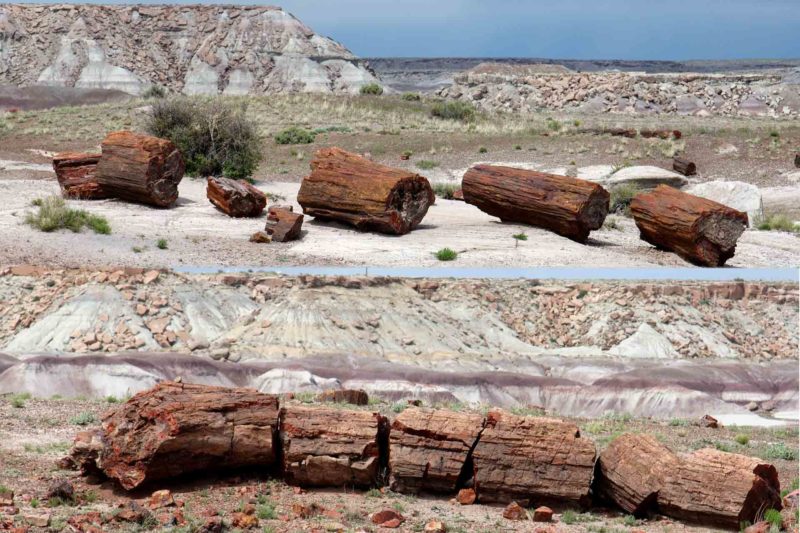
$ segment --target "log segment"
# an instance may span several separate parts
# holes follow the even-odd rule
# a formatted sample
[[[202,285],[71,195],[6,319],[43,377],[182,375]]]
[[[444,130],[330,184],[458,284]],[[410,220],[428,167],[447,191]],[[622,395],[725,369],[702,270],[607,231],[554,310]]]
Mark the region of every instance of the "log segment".
[[[601,228],[609,209],[610,194],[598,184],[580,179],[509,167],[485,165],[477,165],[466,172],[461,183],[465,202],[476,206],[483,211],[504,221],[528,224],[546,229],[581,243],[585,243],[591,231]]]
[[[606,449],[599,456],[594,484],[594,490],[600,497],[614,503],[624,510],[638,517],[644,517],[657,509],[659,491],[663,488],[665,476],[678,468],[679,459],[673,452],[650,435],[636,434],[625,434],[612,441]]]
[[[640,232],[641,238],[654,246],[674,252],[687,261],[700,265],[716,267],[721,266],[734,255],[737,241],[748,225],[748,215],[713,201],[694,196],[665,185],[659,185],[654,190],[636,195],[630,204],[630,211]]]
[[[495,410],[488,413],[485,427],[473,452],[474,482],[479,500],[483,502],[502,502],[571,503],[587,505],[595,465],[596,451],[594,442],[580,436],[580,431],[575,424],[551,418],[518,416],[501,410]]]
[[[96,168],[100,158],[100,154],[95,153],[63,152],[56,154],[53,158],[53,167],[64,198],[75,199],[104,199],[110,197],[96,180]]]
[[[102,154],[96,170],[97,182],[109,195],[120,199],[162,207],[170,207],[178,199],[178,185],[184,175],[184,161],[180,152],[174,144],[168,140],[126,131],[117,131],[109,134],[101,144]]]
[[[427,179],[419,175],[375,163],[362,157],[337,148],[328,148],[319,150],[311,164],[312,172],[303,181],[297,198],[305,214],[324,220],[331,220],[346,223],[360,230],[402,235],[412,230],[421,222],[435,198],[433,191]]]
[[[278,242],[285,242],[298,239],[301,235],[304,215],[293,212],[292,206],[270,206],[265,227],[265,233],[269,236],[271,241]]]
[[[795,167],[800,168],[800,153],[799,153],[795,155],[795,157],[794,161]]]
[[[696,175],[697,172],[695,163],[688,160],[676,157],[673,161],[673,170],[685,176],[691,176]]]
[[[208,177],[207,182],[207,197],[212,204],[230,217],[258,217],[266,207],[267,199],[264,193],[245,181],[237,180],[221,177]]]
[[[417,493],[422,491],[454,493],[463,477],[462,472],[467,472],[467,477],[471,476],[468,462],[472,450],[483,428],[484,418],[478,414],[419,408],[408,408],[398,415],[391,427],[389,461],[391,473],[390,486],[394,491]]]
[[[115,479],[126,489],[133,489],[146,481],[162,479],[196,471],[248,466],[268,467],[276,461],[273,434],[277,426],[279,411],[276,397],[251,390],[164,382],[147,391],[138,394],[106,415],[102,423],[103,448],[97,460],[98,466],[108,477]]]
[[[367,488],[376,486],[381,465],[381,451],[385,455],[388,442],[388,420],[378,413],[322,407],[307,407],[291,406],[281,410],[281,435],[283,447],[283,469],[287,483],[301,486],[354,487]]]

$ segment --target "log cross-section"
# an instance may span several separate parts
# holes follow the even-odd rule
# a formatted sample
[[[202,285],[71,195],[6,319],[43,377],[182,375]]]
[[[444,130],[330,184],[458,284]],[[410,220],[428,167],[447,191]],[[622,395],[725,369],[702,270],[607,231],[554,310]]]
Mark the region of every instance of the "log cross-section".
[[[601,228],[609,209],[610,194],[598,184],[575,178],[503,166],[477,165],[466,172],[461,183],[465,202],[474,205],[483,211],[504,221],[528,224],[546,229],[581,243],[585,243],[591,231]]]
[[[100,199],[109,198],[107,194],[97,181],[96,176],[96,168],[100,158],[100,154],[94,153],[64,152],[56,154],[53,158],[53,166],[63,197],[73,199]]]
[[[382,165],[338,148],[328,148],[319,151],[311,163],[312,173],[303,180],[297,199],[306,214],[322,220],[331,220],[346,223],[360,230],[394,234],[405,234],[414,229],[422,220],[435,199],[433,191],[427,179],[411,172]]]
[[[676,157],[673,161],[673,170],[685,176],[692,176],[697,174],[696,164],[695,163],[685,159]]]

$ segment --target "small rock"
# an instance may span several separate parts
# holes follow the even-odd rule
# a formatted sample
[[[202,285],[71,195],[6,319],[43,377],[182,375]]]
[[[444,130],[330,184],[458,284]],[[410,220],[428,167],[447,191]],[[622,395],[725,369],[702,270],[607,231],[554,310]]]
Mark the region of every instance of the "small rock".
[[[165,489],[153,492],[149,500],[148,504],[151,509],[157,509],[169,506],[175,505],[173,497],[170,491]]]
[[[119,521],[142,524],[150,515],[150,512],[143,507],[136,501],[129,501],[126,505],[119,510],[114,516],[114,520]]]
[[[229,348],[218,348],[211,351],[209,355],[213,359],[217,360],[224,359],[228,357],[230,352]]]
[[[700,427],[714,428],[715,429],[719,427],[719,423],[718,420],[711,416],[706,414],[700,420]]]
[[[373,524],[388,528],[395,528],[402,524],[405,520],[402,515],[395,511],[390,509],[385,509],[371,515],[371,520]]]
[[[259,523],[258,518],[253,514],[248,514],[244,512],[238,512],[232,514],[232,526],[235,528],[246,529],[258,527]]]
[[[143,283],[147,285],[155,281],[159,276],[160,272],[156,270],[152,270],[147,272],[146,272],[143,277]]]
[[[23,515],[22,517],[25,522],[32,526],[45,528],[49,526],[51,517],[51,515],[48,511],[47,513],[38,513],[34,514],[32,513]]]
[[[516,502],[512,502],[503,510],[503,517],[509,520],[515,520],[515,521],[527,519],[527,511]]]
[[[250,236],[249,241],[256,243],[272,243],[272,238],[267,232],[263,231],[257,231]]]
[[[750,411],[757,411],[759,407],[757,403],[753,401],[750,401],[746,406],[746,408]]]
[[[47,499],[56,498],[66,502],[72,502],[75,498],[75,491],[73,486],[67,479],[57,479],[49,487],[46,496]]]
[[[10,490],[5,490],[0,493],[0,507],[10,506],[14,505],[14,492]]]
[[[553,514],[553,510],[548,507],[544,506],[540,506],[534,510],[533,517],[533,521],[538,522],[548,522],[552,521]]]
[[[771,528],[771,524],[766,521],[761,521],[748,527],[743,530],[743,533],[769,533]]]
[[[447,529],[445,523],[441,521],[437,520],[431,520],[425,524],[423,531],[425,533],[446,533]]]
[[[476,494],[474,489],[470,488],[464,488],[459,491],[456,497],[457,502],[462,505],[472,505],[476,500]]]
[[[782,498],[782,503],[784,508],[791,509],[795,508],[800,507],[800,489],[791,492]]]
[[[775,402],[771,400],[761,402],[760,407],[761,410],[766,412],[770,412],[774,410],[776,406]]]

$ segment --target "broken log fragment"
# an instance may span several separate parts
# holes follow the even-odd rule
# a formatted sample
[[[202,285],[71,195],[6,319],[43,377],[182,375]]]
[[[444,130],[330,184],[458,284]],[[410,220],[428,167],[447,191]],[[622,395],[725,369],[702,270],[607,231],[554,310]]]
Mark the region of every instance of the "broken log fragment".
[[[673,161],[673,170],[685,176],[691,176],[696,175],[697,172],[695,163],[685,159],[675,157]]]
[[[292,206],[271,206],[268,212],[266,224],[264,230],[273,242],[286,242],[300,238],[301,234],[304,215],[293,212]]]
[[[306,214],[322,220],[330,220],[346,223],[360,230],[402,235],[414,229],[422,220],[435,199],[433,191],[427,179],[411,172],[382,165],[338,148],[327,148],[319,151],[311,163],[312,173],[303,180],[297,199]]]
[[[800,153],[799,153],[795,155],[795,157],[794,161],[795,167],[800,168]]]
[[[196,471],[248,466],[269,467],[275,462],[276,450],[273,441],[273,431],[277,428],[279,411],[277,397],[246,389],[164,382],[149,390],[138,394],[106,415],[102,421],[103,447],[97,461],[98,467],[109,477],[118,481],[123,488],[130,490],[147,481],[169,478]]]
[[[485,427],[471,456],[474,466],[474,483],[480,502],[520,502],[588,504],[591,483],[595,465],[596,451],[594,441],[581,437],[578,427],[573,423],[550,418],[516,415],[500,410],[488,412]]]
[[[682,457],[677,467],[667,472],[664,484],[658,496],[659,512],[674,518],[719,527],[739,528],[742,522],[754,523],[770,508],[781,510],[780,486],[777,471],[774,466],[756,458],[710,449],[702,449]]]
[[[95,153],[63,152],[56,154],[53,158],[53,167],[64,198],[75,199],[104,199],[110,197],[96,180],[96,168],[100,158],[100,154]]]
[[[600,185],[580,179],[509,167],[486,165],[477,165],[466,171],[462,181],[464,201],[475,206],[481,210],[506,222],[524,223],[543,228],[581,243],[585,243],[591,231],[601,228],[609,209],[610,194]]]
[[[695,196],[664,185],[659,185],[654,190],[636,195],[630,204],[630,212],[640,232],[640,237],[647,242],[659,248],[671,251],[688,261],[697,265],[716,267],[723,266],[735,253],[736,242],[748,225],[748,215],[713,201]]]
[[[665,476],[678,468],[679,459],[673,452],[650,435],[636,434],[625,434],[612,441],[607,448],[600,453],[594,485],[595,492],[602,498],[617,505],[624,510],[638,517],[644,517],[657,509],[658,495],[664,484]]]
[[[281,410],[281,432],[283,456],[283,470],[288,484],[302,486],[351,487],[368,488],[377,485],[380,469],[386,465],[380,463],[385,456],[388,437],[388,420],[378,413],[323,407],[307,407],[291,406]]]
[[[408,408],[398,415],[391,427],[389,461],[391,474],[390,486],[394,491],[416,493],[422,491],[455,493],[460,482],[472,477],[470,463],[472,450],[483,428],[484,418],[478,414],[419,408]]]
[[[265,194],[247,182],[221,177],[208,177],[207,182],[207,197],[211,203],[230,217],[258,217],[266,207],[267,199]]]
[[[96,178],[99,185],[111,196],[130,201],[162,207],[170,207],[178,199],[178,186],[184,174],[184,160],[179,150],[171,141],[128,131],[117,131],[109,134],[101,144],[102,153],[96,169]]]

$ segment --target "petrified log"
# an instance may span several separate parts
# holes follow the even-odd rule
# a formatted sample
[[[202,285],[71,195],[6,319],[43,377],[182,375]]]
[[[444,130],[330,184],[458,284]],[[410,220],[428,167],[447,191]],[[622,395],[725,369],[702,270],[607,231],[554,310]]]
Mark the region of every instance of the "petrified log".
[[[69,152],[57,153],[53,158],[53,167],[64,198],[79,199],[103,199],[109,197],[97,181],[96,176],[96,168],[101,154],[91,153]]]
[[[673,161],[673,170],[685,176],[689,176],[696,175],[697,172],[695,163],[688,160],[676,157]]]
[[[293,212],[292,206],[272,206],[269,209],[265,227],[265,231],[272,241],[279,242],[285,242],[298,239],[301,234],[304,215]]]
[[[312,172],[303,181],[297,198],[305,213],[323,220],[332,220],[350,224],[361,230],[403,235],[412,230],[421,222],[435,198],[433,191],[427,179],[419,175],[382,165],[338,148],[326,148],[318,152],[311,164]]]
[[[266,206],[267,199],[264,193],[245,181],[237,180],[221,177],[208,177],[207,182],[207,197],[212,204],[231,217],[255,217],[260,215]]]
[[[724,265],[726,261],[734,255],[737,241],[748,225],[748,214],[710,200],[694,196],[665,185],[659,185],[654,190],[636,195],[630,205],[630,211],[640,231],[641,238],[654,246],[674,252],[686,260],[699,265],[716,267]]]
[[[800,153],[797,153],[794,160],[795,167],[796,167],[800,168]]]
[[[120,131],[109,134],[101,144],[102,154],[97,166],[96,175],[98,184],[110,195],[121,199],[163,207],[171,206],[178,199],[178,185],[184,175],[184,161],[180,152],[174,144],[168,140],[126,131]]]
[[[774,466],[755,458],[711,449],[702,449],[682,457],[678,467],[667,473],[663,487],[659,493],[658,502],[660,512],[674,518],[711,525],[738,528],[743,521],[754,523],[768,508],[781,509],[780,486],[777,472]]]
[[[378,413],[321,407],[307,407],[291,406],[281,410],[281,433],[283,448],[283,468],[287,483],[302,486],[355,487],[368,488],[377,484],[382,455],[385,457],[388,438],[388,420]]]
[[[493,410],[488,413],[485,426],[472,456],[474,468],[474,482],[480,502],[496,502],[525,501],[588,504],[590,488],[595,464],[596,451],[594,442],[581,436],[578,428],[574,423],[543,417],[522,417],[500,410]]]
[[[638,517],[643,517],[656,510],[659,492],[663,488],[666,475],[678,468],[679,459],[673,452],[650,435],[636,434],[625,434],[612,441],[607,448],[600,453],[594,485],[595,492],[601,497],[616,504],[624,510]]]
[[[484,418],[478,414],[419,408],[408,408],[398,415],[391,427],[389,460],[391,473],[390,486],[394,491],[415,493],[423,491],[454,493],[458,487],[459,481],[464,481],[472,475],[469,465],[470,453],[483,427]]]
[[[590,231],[598,229],[602,226],[609,209],[609,193],[598,184],[580,179],[508,167],[485,165],[477,165],[466,172],[461,183],[465,202],[476,206],[483,211],[504,221],[524,223],[544,228],[581,243],[586,242]]]
[[[126,489],[132,489],[147,481],[167,478],[195,471],[247,466],[270,467],[276,460],[272,434],[278,423],[278,400],[275,396],[259,393],[254,390],[164,382],[151,389],[138,394],[106,415],[102,423],[103,447],[97,462],[100,469],[109,477],[115,479]]]

